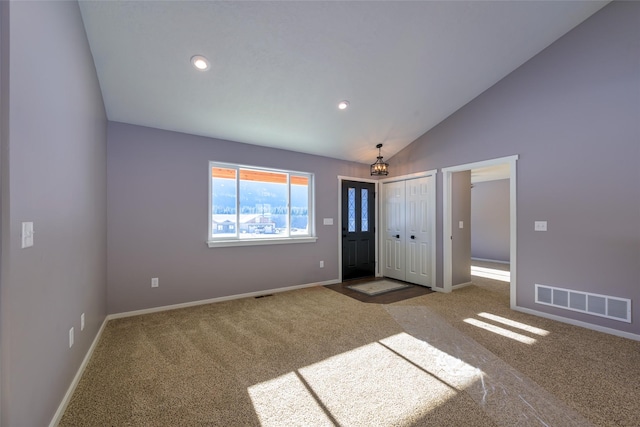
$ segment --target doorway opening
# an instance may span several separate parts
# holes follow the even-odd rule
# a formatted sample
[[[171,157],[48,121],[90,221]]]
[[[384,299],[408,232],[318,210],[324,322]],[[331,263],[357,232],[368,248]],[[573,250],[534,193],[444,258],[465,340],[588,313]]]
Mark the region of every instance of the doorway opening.
[[[510,283],[510,226],[509,197],[510,169],[509,164],[505,163],[500,165],[490,166],[471,170],[471,177],[470,234],[471,276],[495,280],[504,283]]]
[[[516,255],[517,250],[516,221],[516,163],[518,155],[455,166],[442,169],[443,177],[443,292],[450,292],[457,287],[463,286],[469,283],[454,283],[454,258],[463,252],[459,252],[460,245],[468,245],[468,259],[464,259],[461,263],[456,263],[456,267],[466,268],[468,262],[469,274],[471,267],[471,237],[470,204],[472,176],[476,175],[475,180],[478,184],[489,175],[497,174],[500,179],[508,179],[508,220],[509,224],[508,237],[508,261],[510,265],[510,304],[512,308],[516,305]],[[462,185],[466,185],[469,192],[469,213],[465,221],[458,219],[456,211],[459,205],[458,197],[463,190],[455,190]],[[466,227],[464,234],[460,232]]]

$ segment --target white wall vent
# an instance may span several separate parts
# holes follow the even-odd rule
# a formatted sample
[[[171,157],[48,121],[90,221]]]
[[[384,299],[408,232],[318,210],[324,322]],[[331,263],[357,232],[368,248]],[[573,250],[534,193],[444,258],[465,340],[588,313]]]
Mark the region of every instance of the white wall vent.
[[[631,323],[631,300],[629,299],[602,295],[559,288],[545,285],[535,284],[535,302],[541,304],[589,314],[607,318]]]

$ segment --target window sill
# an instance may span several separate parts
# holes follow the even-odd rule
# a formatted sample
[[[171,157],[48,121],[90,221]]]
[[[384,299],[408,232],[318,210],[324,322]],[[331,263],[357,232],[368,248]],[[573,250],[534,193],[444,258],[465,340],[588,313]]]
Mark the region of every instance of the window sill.
[[[268,239],[254,239],[232,240],[210,240],[206,242],[209,248],[221,247],[244,246],[274,245],[281,244],[308,243],[313,243],[317,241],[317,237],[312,237],[307,236],[303,237],[280,238]]]

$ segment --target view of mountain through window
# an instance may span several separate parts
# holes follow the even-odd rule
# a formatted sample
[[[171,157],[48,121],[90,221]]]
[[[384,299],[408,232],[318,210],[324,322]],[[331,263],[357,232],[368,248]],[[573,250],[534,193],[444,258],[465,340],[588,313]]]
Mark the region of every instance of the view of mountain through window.
[[[264,170],[240,167],[224,167],[220,164],[212,164],[211,169],[211,222],[211,239],[238,239],[275,238],[305,236],[310,235],[310,187],[311,175],[293,172]]]

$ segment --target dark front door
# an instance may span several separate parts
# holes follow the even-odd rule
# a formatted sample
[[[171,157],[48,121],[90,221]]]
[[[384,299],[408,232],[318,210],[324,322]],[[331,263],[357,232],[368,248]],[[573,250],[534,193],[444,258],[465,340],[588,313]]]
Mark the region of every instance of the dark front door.
[[[343,181],[342,186],[342,266],[343,280],[375,276],[375,184],[350,181]]]

